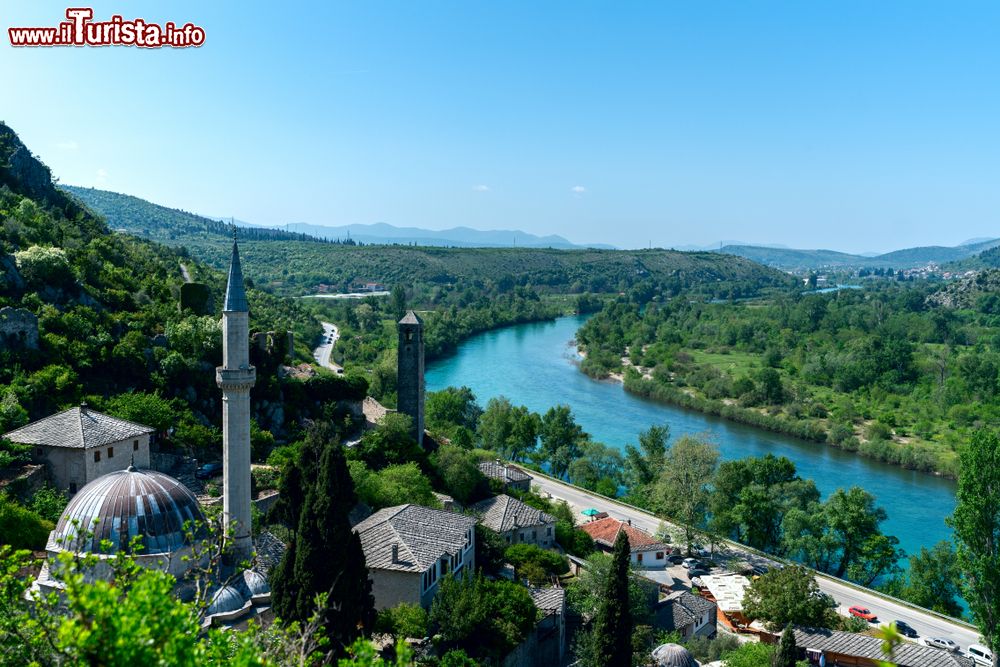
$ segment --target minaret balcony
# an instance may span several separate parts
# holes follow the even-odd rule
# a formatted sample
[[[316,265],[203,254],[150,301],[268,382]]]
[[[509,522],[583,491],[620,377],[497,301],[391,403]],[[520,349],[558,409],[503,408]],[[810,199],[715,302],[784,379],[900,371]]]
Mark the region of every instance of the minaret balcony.
[[[252,366],[244,368],[232,369],[221,367],[216,367],[216,378],[217,384],[222,390],[233,389],[249,389],[255,384],[256,376],[256,369]]]

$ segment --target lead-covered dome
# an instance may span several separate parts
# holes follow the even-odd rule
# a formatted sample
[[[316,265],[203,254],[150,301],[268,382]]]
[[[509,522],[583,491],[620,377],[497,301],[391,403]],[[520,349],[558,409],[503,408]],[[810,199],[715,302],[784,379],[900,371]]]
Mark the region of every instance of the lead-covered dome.
[[[138,536],[142,549],[137,552],[140,556],[173,553],[188,545],[185,529],[186,522],[197,522],[196,538],[204,534],[206,521],[196,498],[182,483],[167,475],[153,471],[130,468],[110,473],[87,484],[71,499],[50,538],[55,548],[79,553],[112,554],[126,550],[132,539]],[[100,544],[107,539],[111,544],[106,548]]]
[[[698,667],[698,664],[688,650],[682,646],[675,643],[667,643],[657,647],[652,653],[654,664],[658,667]]]

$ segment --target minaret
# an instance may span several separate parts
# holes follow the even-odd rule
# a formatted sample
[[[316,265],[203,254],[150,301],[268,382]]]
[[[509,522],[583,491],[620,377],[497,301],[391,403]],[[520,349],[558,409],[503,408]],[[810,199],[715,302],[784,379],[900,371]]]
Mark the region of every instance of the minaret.
[[[424,367],[424,344],[422,328],[422,320],[410,309],[398,323],[397,378],[397,407],[399,412],[410,416],[412,420],[411,434],[419,445],[423,445],[424,421],[424,398],[425,390]]]
[[[252,551],[251,523],[250,406],[250,390],[255,384],[255,368],[249,364],[249,338],[248,307],[235,232],[232,257],[223,309],[223,365],[216,369],[217,383],[223,394],[223,446],[224,492],[223,516],[227,532],[232,540],[236,562],[248,559]]]

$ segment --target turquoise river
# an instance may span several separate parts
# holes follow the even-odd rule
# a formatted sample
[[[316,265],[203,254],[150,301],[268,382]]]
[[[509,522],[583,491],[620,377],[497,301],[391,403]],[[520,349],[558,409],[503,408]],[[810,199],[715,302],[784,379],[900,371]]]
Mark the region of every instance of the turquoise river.
[[[556,404],[568,404],[582,427],[596,440],[622,449],[626,443],[637,443],[637,433],[653,424],[668,424],[673,438],[686,434],[706,435],[719,449],[724,460],[769,453],[792,459],[802,477],[814,479],[824,496],[841,487],[857,485],[873,493],[889,515],[882,529],[898,538],[907,555],[951,536],[944,519],[955,510],[955,485],[953,481],[872,461],[831,447],[741,425],[669,405],[651,402],[626,393],[618,382],[592,380],[578,370],[578,356],[571,342],[584,317],[565,317],[552,322],[514,326],[482,334],[463,343],[455,354],[427,365],[427,390],[434,391],[449,386],[470,386],[482,406],[492,397],[502,395],[539,413]]]

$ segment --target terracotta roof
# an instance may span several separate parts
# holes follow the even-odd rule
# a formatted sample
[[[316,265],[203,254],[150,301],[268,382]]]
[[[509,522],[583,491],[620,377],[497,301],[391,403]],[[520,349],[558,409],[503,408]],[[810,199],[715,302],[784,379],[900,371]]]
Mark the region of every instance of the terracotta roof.
[[[611,517],[608,517],[585,523],[578,527],[588,533],[597,543],[609,547],[613,547],[620,531],[624,530],[629,539],[631,551],[641,550],[646,551],[657,548],[666,549],[666,545],[659,542],[647,533],[639,528],[629,525],[624,521]]]
[[[819,628],[794,628],[795,636],[797,646],[802,649],[811,649],[844,655],[879,660],[886,659],[881,650],[882,640],[871,636]],[[891,661],[901,667],[974,667],[971,658],[944,650],[909,642],[904,642],[897,646],[892,655]]]
[[[98,447],[154,432],[152,427],[106,415],[83,406],[73,408],[41,419],[3,435],[13,442],[25,444],[86,449]]]
[[[472,512],[480,516],[480,521],[484,526],[497,532],[502,533],[520,528],[553,524],[557,521],[554,517],[523,502],[505,494],[487,499],[475,504],[469,508]]]
[[[505,483],[509,483],[525,481],[529,481],[533,478],[515,466],[494,461],[487,461],[479,464],[479,469],[485,476],[499,480]]]
[[[448,511],[433,509],[417,505],[408,504],[383,509],[357,524],[353,530],[359,534],[368,568],[415,572],[423,572],[443,556],[455,554],[466,547],[468,531],[477,524],[474,518]],[[398,548],[395,561],[392,554],[394,544]]]

